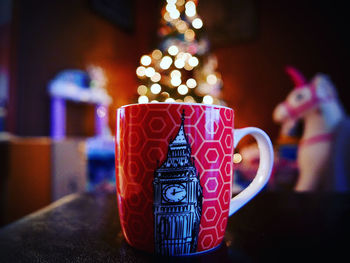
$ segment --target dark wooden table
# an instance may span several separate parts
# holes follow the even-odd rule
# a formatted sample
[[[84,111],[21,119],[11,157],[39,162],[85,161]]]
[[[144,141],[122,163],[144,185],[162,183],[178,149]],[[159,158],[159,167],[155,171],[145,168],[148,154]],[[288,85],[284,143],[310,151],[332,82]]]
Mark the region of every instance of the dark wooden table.
[[[293,262],[315,262],[320,259],[335,262],[339,260],[347,261],[350,248],[350,194],[305,194],[266,192],[259,195],[229,219],[225,238],[220,248],[212,252],[198,256],[167,258],[157,257],[135,249],[129,246],[123,238],[119,222],[115,194],[89,194],[73,195],[63,198],[54,204],[0,229],[0,262],[143,262],[160,261],[175,262],[260,262],[264,261]]]

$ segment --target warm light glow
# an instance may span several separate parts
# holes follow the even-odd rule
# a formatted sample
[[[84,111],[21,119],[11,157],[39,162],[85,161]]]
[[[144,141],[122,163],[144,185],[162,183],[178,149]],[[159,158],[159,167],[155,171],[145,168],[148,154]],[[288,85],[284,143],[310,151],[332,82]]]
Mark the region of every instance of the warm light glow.
[[[152,77],[155,73],[155,69],[152,67],[147,67],[145,71],[145,75],[148,77]]]
[[[192,1],[188,1],[185,5],[186,10],[185,11],[185,12],[188,17],[192,17],[196,15],[196,6],[194,2]]]
[[[169,16],[171,15],[167,12],[166,11],[163,17],[167,22],[169,22],[173,19]]]
[[[140,85],[137,89],[138,94],[141,95],[146,95],[147,91],[147,87],[144,85]]]
[[[181,83],[181,78],[175,77],[176,78],[171,78],[171,81],[170,81],[173,86],[175,87],[180,85]]]
[[[173,70],[170,74],[171,77],[174,78],[181,78],[181,72],[178,70]]]
[[[213,97],[209,95],[207,95],[203,97],[203,103],[206,104],[212,104],[213,102]]]
[[[168,53],[173,56],[175,56],[179,51],[178,47],[174,45],[170,46],[168,49]]]
[[[191,67],[187,62],[184,67],[187,71],[189,71],[193,69],[192,65]]]
[[[177,0],[167,0],[167,3],[170,4],[176,4]]]
[[[138,103],[147,103],[149,100],[147,96],[140,96],[138,99]]]
[[[197,85],[197,83],[195,79],[191,78],[186,81],[186,85],[190,88],[195,88]]]
[[[176,27],[179,32],[180,33],[184,33],[188,28],[186,22],[182,21],[184,20],[180,20],[176,23],[175,27],[176,25]]]
[[[185,65],[185,61],[182,59],[176,59],[174,63],[175,67],[179,68],[179,69],[184,67]]]
[[[143,77],[145,74],[145,72],[146,68],[142,66],[140,66],[136,69],[136,73],[139,77]]]
[[[188,1],[185,6],[186,9],[196,8],[195,3],[192,1]]]
[[[150,65],[152,61],[151,57],[147,55],[143,55],[140,60],[141,64],[145,66],[146,66]]]
[[[202,21],[200,18],[197,18],[192,21],[192,25],[195,29],[199,29],[203,26],[203,22]]]
[[[176,10],[177,10],[176,5],[173,3],[168,3],[166,6],[166,10],[170,13]]]
[[[191,96],[187,96],[184,98],[184,102],[191,103],[195,103],[195,101],[193,97]]]
[[[183,102],[183,100],[179,99],[174,100],[177,102]]]
[[[241,154],[237,153],[235,153],[233,157],[233,162],[236,163],[240,163],[242,161],[242,157]]]
[[[172,98],[168,98],[164,101],[167,102],[174,102],[176,101]]]
[[[163,93],[159,94],[165,98],[169,98],[170,96],[168,92],[161,92]]]
[[[213,74],[209,74],[206,79],[208,83],[208,84],[212,85],[216,84],[217,80],[217,77]]]
[[[151,79],[153,82],[157,82],[160,81],[161,77],[160,73],[156,72],[155,73],[151,78]]]
[[[158,84],[152,84],[150,89],[153,94],[159,94],[161,90],[161,86]]]
[[[199,63],[199,61],[197,57],[192,56],[188,61],[188,64],[193,67],[197,66]]]
[[[163,69],[167,69],[171,66],[172,62],[172,61],[171,57],[167,56],[164,56],[161,61],[160,63],[160,67]]]
[[[107,110],[106,112],[106,107],[104,106],[99,106],[97,109],[96,114],[97,112],[98,117],[103,118],[106,116]]]
[[[183,84],[179,86],[177,90],[179,94],[184,95],[188,93],[188,87],[185,85]]]
[[[180,16],[180,12],[176,9],[175,9],[170,12],[169,13],[170,18],[175,19],[179,18]]]
[[[184,5],[185,1],[186,0],[177,0],[176,3],[176,5],[180,6]]]
[[[184,56],[183,59],[186,60],[190,59],[192,56],[190,53],[186,52],[185,54],[184,52]]]
[[[176,59],[185,59],[185,53],[183,52],[179,52],[177,56],[176,55]]]
[[[159,49],[155,49],[152,53],[152,57],[157,60],[161,59],[162,55],[162,53]]]
[[[189,41],[193,41],[195,37],[195,34],[193,30],[191,29],[187,29],[189,30],[186,30],[184,34],[185,40]]]

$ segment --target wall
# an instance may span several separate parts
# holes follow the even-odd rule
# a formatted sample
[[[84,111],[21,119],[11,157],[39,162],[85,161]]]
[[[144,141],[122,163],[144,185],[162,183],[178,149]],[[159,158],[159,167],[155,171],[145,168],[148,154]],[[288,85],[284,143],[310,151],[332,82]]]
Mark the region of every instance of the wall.
[[[134,2],[135,30],[131,33],[127,33],[94,13],[91,9],[88,1],[81,0],[71,1],[66,0],[54,1],[16,0],[15,5],[15,23],[17,30],[16,75],[17,100],[15,133],[21,135],[48,135],[49,127],[49,102],[46,90],[48,81],[60,70],[68,68],[85,68],[86,64],[94,63],[105,68],[109,80],[108,89],[114,99],[111,116],[111,127],[114,127],[114,108],[129,103],[136,92],[137,80],[135,76],[135,70],[141,55],[150,51],[155,47],[157,26],[159,19],[159,1],[143,1],[139,0]],[[284,65],[289,64],[296,65],[309,79],[317,72],[324,72],[329,74],[337,86],[342,100],[349,111],[350,99],[345,93],[349,83],[346,68],[349,57],[349,42],[346,38],[345,12],[346,8],[339,3],[295,0],[289,1],[255,1],[258,19],[256,36],[249,41],[238,43],[225,43],[213,47],[213,52],[218,56],[219,68],[224,81],[224,96],[229,106],[234,107],[236,111],[236,127],[251,125],[263,128],[271,135],[273,139],[277,137],[279,126],[273,123],[271,115],[275,105],[283,100],[293,86],[284,72]]]
[[[250,125],[258,126],[269,132],[272,138],[277,138],[279,127],[271,119],[273,109],[279,102],[283,101],[293,86],[291,82],[284,72],[285,65],[293,65],[300,69],[309,80],[318,72],[328,73],[340,92],[340,97],[346,108],[350,110],[350,97],[347,92],[350,82],[347,71],[347,66],[349,59],[349,41],[346,34],[348,30],[345,21],[348,14],[344,5],[330,1],[297,1],[260,1],[256,2],[258,18],[258,32],[256,37],[250,42],[227,45],[214,48],[219,60],[219,68],[222,74],[225,87],[224,93],[229,105],[236,109],[236,123],[238,127]]]
[[[16,122],[11,132],[19,135],[30,136],[44,136],[49,134],[49,97],[47,91],[47,84],[60,70],[74,68],[85,69],[88,64],[97,64],[105,69],[109,81],[107,89],[113,97],[114,101],[111,107],[111,125],[114,126],[114,109],[124,104],[130,103],[130,99],[133,95],[136,89],[135,71],[139,58],[144,50],[148,49],[155,33],[156,19],[149,19],[148,16],[154,18],[158,17],[157,4],[138,1],[135,5],[135,32],[127,33],[94,12],[91,7],[90,2],[86,0],[62,0],[56,1],[16,0],[14,12],[15,36],[17,40],[17,52],[13,58],[16,62],[13,68],[15,72],[15,80],[12,88],[16,91]]]

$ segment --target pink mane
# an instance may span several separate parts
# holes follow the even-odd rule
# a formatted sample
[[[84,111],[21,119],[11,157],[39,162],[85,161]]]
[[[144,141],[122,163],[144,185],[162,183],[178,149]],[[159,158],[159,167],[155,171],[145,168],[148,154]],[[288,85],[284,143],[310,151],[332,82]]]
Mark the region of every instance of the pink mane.
[[[295,88],[299,88],[303,86],[307,83],[305,78],[300,71],[295,68],[291,66],[286,66],[285,70],[286,72],[289,76],[293,82],[295,86]]]

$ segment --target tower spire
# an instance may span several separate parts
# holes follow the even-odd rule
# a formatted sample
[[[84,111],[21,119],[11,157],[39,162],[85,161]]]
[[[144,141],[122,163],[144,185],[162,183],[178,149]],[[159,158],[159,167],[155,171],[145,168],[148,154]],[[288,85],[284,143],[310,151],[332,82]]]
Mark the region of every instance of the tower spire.
[[[185,118],[185,111],[183,108],[181,116],[181,124],[177,133],[174,138],[175,139],[170,139],[169,145],[168,148],[167,158],[160,167],[161,168],[165,168],[183,166],[187,166],[192,165],[193,162],[191,158],[191,146],[188,141],[188,139],[185,132],[184,122]]]

